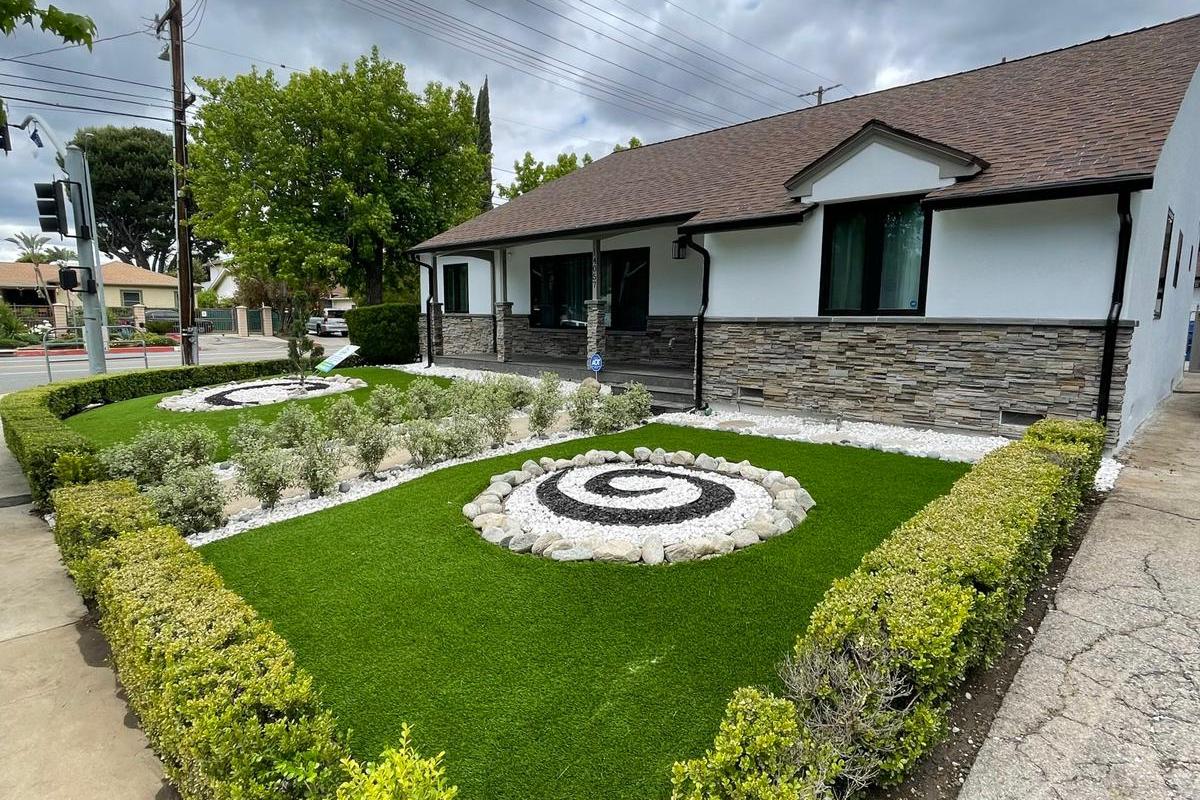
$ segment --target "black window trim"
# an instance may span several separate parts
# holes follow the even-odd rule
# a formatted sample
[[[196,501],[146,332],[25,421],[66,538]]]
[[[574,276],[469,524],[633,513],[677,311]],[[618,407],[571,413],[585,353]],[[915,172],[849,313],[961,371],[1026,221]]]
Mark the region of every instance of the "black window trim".
[[[871,298],[871,303],[864,303],[864,309],[834,309],[829,306],[832,240],[831,233],[834,217],[828,210],[854,207],[872,209],[906,202],[919,202],[924,194],[891,196],[839,203],[826,203],[823,215],[819,301],[819,316],[875,317],[880,316],[924,316],[926,312],[926,302],[933,209],[927,206],[921,205],[924,217],[918,299],[917,309],[878,309],[878,299],[881,261],[876,256],[869,257],[864,276],[864,300]],[[876,251],[878,242],[870,247]]]
[[[442,270],[442,282],[443,304],[444,314],[469,314],[470,310],[469,283],[469,264],[465,262],[449,262],[441,264]],[[450,299],[448,273],[449,268],[462,269],[462,281],[465,289],[463,295],[464,309],[451,311],[448,307]]]
[[[586,251],[531,256],[529,260],[530,278],[529,282],[531,305],[533,296],[533,263],[535,259],[572,258],[578,258],[586,256],[589,260],[589,270],[592,254],[590,250]],[[531,328],[539,330],[572,331],[578,331],[586,333],[586,327],[571,325],[543,325],[538,323],[531,308],[529,316]],[[604,259],[606,255],[631,251],[646,251],[647,270],[652,270],[652,248],[648,246],[634,246],[601,251],[602,269],[604,265]],[[646,329],[632,329],[618,328],[610,325],[606,327],[606,331],[636,334],[645,333]],[[648,281],[647,290],[647,321],[650,317],[649,308],[649,299],[650,287]],[[611,275],[610,273],[609,287],[611,292]],[[611,318],[611,308],[608,314]],[[606,265],[611,269],[611,264]]]

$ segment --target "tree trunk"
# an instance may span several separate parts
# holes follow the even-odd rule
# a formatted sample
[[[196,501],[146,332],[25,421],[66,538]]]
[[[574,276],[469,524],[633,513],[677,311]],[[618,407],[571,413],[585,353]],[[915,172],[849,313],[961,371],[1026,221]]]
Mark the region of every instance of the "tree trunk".
[[[372,257],[364,264],[365,298],[367,305],[377,305],[383,303],[383,269],[382,260],[383,256],[382,249],[377,246],[373,248]]]

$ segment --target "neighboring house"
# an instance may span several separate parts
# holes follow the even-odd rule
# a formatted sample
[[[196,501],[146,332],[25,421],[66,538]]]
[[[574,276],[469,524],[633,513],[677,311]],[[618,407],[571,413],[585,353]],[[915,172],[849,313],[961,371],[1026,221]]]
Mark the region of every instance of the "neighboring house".
[[[105,306],[112,308],[127,308],[140,303],[150,309],[178,309],[178,282],[175,276],[154,272],[124,262],[114,261],[102,265],[101,269],[105,290]],[[45,264],[37,266],[27,263],[12,263],[0,263],[0,292],[4,300],[15,306],[48,307],[50,303],[60,302],[71,305],[79,305],[78,299],[69,292],[58,289],[58,265]]]
[[[531,370],[538,364],[581,365],[588,352],[603,352],[615,377],[687,374],[700,403],[737,404],[885,422],[1012,433],[1042,415],[1103,418],[1113,443],[1124,443],[1180,379],[1196,262],[1187,258],[1200,235],[1200,16],[1143,30],[682,138],[618,152],[423,242],[412,250],[435,268],[422,270],[422,297],[435,294],[432,347],[445,362],[502,362],[497,368]]]
[[[223,300],[233,300],[238,292],[238,280],[231,270],[231,261],[214,261],[208,265],[210,278],[198,285],[199,290],[212,290],[216,292],[218,297]],[[349,296],[345,288],[335,285],[328,295],[322,298],[322,307],[327,310],[345,311],[355,307],[355,303]]]

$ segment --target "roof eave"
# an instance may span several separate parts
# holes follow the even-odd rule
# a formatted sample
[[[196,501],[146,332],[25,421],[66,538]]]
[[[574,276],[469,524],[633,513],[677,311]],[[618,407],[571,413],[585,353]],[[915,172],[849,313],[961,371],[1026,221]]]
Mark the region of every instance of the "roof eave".
[[[935,193],[922,200],[922,206],[934,210],[943,210],[1082,197],[1115,194],[1127,191],[1143,191],[1153,188],[1153,173],[1141,173],[1129,175],[1060,182],[941,196]]]
[[[486,237],[481,239],[456,241],[431,245],[433,238],[404,251],[410,255],[460,253],[465,250],[498,249],[544,241],[584,238],[605,238],[655,227],[681,223],[691,218],[699,212],[691,211],[601,224],[548,230],[518,236],[496,237]]]

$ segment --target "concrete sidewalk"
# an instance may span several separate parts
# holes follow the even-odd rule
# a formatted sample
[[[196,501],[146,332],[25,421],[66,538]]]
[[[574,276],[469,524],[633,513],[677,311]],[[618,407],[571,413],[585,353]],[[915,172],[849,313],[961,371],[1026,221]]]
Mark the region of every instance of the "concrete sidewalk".
[[[92,622],[60,562],[56,546],[44,521],[30,513],[25,482],[7,450],[0,446],[0,771],[0,798],[51,800],[144,800],[176,796],[163,779],[162,769],[125,702],[109,663],[108,645]]]
[[[1042,798],[1176,800],[1200,798],[1200,375],[1190,375],[1135,440],[1115,490],[1097,514],[1018,673],[959,796],[963,800],[1038,800]]]

